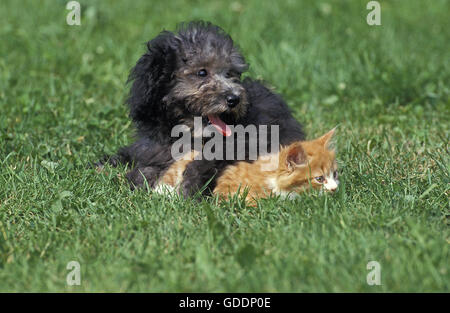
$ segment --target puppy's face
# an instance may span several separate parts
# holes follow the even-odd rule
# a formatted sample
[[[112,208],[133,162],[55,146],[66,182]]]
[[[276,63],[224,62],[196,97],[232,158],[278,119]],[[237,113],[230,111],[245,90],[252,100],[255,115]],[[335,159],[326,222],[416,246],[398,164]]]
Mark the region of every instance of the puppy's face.
[[[230,135],[229,129],[225,124],[235,124],[237,120],[246,114],[248,105],[246,92],[241,82],[241,73],[247,69],[247,65],[241,55],[233,45],[231,38],[221,33],[217,33],[216,29],[210,30],[206,29],[192,30],[177,35],[178,42],[177,65],[172,77],[172,86],[169,92],[163,99],[175,118],[189,127],[193,127],[193,118],[199,116],[203,118],[204,126],[211,123],[220,132],[226,136]]]
[[[245,90],[242,85],[240,80],[241,72],[233,67],[232,63],[220,60],[214,58],[207,60],[200,60],[197,58],[191,61],[186,61],[175,74],[176,83],[172,91],[172,95],[175,101],[183,104],[184,118],[184,122],[189,123],[193,116],[200,116],[204,118],[207,123],[211,123],[220,127],[220,120],[226,122],[231,123],[246,114],[247,104],[247,98]]]

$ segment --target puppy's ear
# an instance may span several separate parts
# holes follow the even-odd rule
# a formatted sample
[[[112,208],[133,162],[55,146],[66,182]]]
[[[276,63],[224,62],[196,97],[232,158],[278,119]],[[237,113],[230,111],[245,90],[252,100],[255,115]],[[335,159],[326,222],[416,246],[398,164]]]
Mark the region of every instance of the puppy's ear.
[[[151,41],[147,43],[148,50],[139,60],[129,75],[128,82],[132,82],[132,84],[127,102],[130,107],[130,115],[133,120],[137,122],[145,121],[147,123],[152,121],[164,115],[164,108],[161,102],[163,97],[167,94],[172,76],[176,66],[176,42],[175,35],[170,32],[164,31]]]

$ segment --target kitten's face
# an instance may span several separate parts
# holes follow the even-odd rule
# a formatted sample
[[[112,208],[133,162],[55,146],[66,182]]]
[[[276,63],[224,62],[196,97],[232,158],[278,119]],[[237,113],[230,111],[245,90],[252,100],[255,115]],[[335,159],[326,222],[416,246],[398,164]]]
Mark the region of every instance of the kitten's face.
[[[339,182],[338,179],[338,174],[336,162],[334,161],[330,168],[327,168],[327,164],[323,164],[319,167],[311,170],[312,174],[309,178],[311,182],[312,187],[316,189],[320,189],[324,191],[330,192],[334,192],[337,190]]]
[[[329,142],[334,132],[334,128],[333,130],[322,136],[312,141],[296,142],[283,149],[280,155],[280,169],[278,180],[278,187],[281,193],[300,193],[311,187],[328,192],[333,192],[337,190],[339,184],[337,166],[334,150],[329,149]]]

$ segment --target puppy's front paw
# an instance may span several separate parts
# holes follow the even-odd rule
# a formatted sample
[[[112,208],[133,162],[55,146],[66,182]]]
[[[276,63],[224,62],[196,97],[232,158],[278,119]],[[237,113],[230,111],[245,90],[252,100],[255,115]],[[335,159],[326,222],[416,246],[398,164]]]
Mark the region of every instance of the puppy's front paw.
[[[137,188],[143,187],[148,185],[149,188],[153,188],[157,183],[160,172],[159,168],[151,167],[143,167],[141,168],[135,168],[131,171],[126,174],[126,176],[131,185],[131,189],[133,190]]]
[[[198,190],[198,188],[197,187],[193,187],[192,183],[193,182],[185,179],[181,184],[180,189],[181,190],[179,190],[182,196],[186,199],[194,195]]]

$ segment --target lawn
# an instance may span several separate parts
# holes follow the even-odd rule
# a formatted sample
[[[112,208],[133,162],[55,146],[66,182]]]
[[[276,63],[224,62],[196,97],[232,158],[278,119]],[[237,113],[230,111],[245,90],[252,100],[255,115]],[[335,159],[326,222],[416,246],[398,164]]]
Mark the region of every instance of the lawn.
[[[0,7],[0,291],[103,292],[126,292],[450,292],[449,235],[450,159],[449,155],[450,101],[450,1],[381,1],[381,26],[368,26],[366,1],[81,1],[81,26],[66,25],[66,1],[24,1],[2,0]],[[145,190],[131,191],[124,177],[126,167],[108,168],[101,174],[85,165],[133,141],[133,131],[124,102],[128,89],[125,83],[129,71],[143,52],[146,42],[163,29],[173,29],[178,22],[194,19],[209,20],[221,26],[232,35],[250,64],[249,76],[263,79],[283,96],[311,139],[338,125],[337,142],[341,186],[335,195],[306,194],[296,201],[273,199],[261,201],[257,208],[247,207],[239,199],[224,204],[207,197],[201,202],[154,195]],[[78,261],[81,267],[81,285],[67,286],[66,279],[69,261]],[[381,285],[367,285],[369,261],[377,261],[381,266]]]

